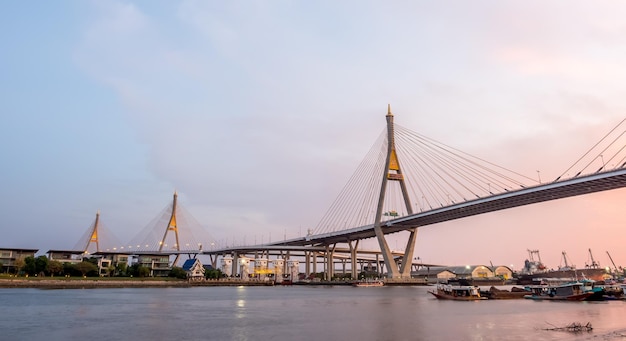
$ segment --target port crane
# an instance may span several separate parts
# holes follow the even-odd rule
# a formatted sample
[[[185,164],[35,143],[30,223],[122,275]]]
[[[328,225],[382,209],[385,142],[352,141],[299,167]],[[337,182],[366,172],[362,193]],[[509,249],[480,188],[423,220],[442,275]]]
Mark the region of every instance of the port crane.
[[[564,264],[564,266],[558,269],[561,270],[566,271],[570,270],[574,270],[575,269],[575,265],[570,265],[568,262],[567,256],[565,251],[562,252],[562,253]]]
[[[600,267],[599,263],[595,261],[592,252],[590,248],[588,249],[591,262],[591,264],[586,264],[586,268],[589,268],[596,269]]]
[[[619,271],[618,270],[609,252],[607,250],[606,252],[614,268],[615,272]]]

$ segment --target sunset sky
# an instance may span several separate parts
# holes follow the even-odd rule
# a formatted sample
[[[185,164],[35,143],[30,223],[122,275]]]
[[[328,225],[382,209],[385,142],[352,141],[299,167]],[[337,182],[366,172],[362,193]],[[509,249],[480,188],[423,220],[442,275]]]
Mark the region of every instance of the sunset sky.
[[[38,248],[42,254],[48,250],[72,248],[100,210],[103,225],[123,241],[130,240],[170,203],[173,191],[179,192],[179,201],[216,240],[240,243],[302,236],[318,222],[385,127],[386,105],[391,104],[397,124],[528,176],[555,179],[626,116],[626,3],[615,1],[424,1],[402,2],[343,1],[113,1],[7,2],[0,13],[0,174],[2,181],[0,247]],[[588,248],[603,266],[610,266],[607,250],[618,265],[626,265],[624,189],[500,211],[420,229],[415,255],[425,262],[449,264],[503,264],[521,267],[529,249],[538,249],[546,266],[558,268],[562,250],[579,269],[589,262]],[[402,236],[389,236],[390,247],[403,246]]]

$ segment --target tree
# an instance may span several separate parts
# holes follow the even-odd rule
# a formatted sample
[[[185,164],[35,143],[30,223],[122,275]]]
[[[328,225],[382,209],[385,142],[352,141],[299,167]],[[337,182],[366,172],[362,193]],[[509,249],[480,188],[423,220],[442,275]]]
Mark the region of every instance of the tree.
[[[91,262],[87,261],[81,261],[83,262],[74,265],[74,268],[79,271],[82,275],[84,278],[87,274],[92,273],[96,273],[96,275],[98,271],[98,267]]]
[[[48,271],[51,275],[52,276],[59,273],[63,270],[63,265],[61,262],[54,260],[48,262]]]
[[[37,257],[34,261],[35,269],[35,274],[40,274],[45,275],[45,272],[48,271],[49,259],[45,256],[41,256]]]
[[[79,275],[79,273],[75,267],[74,264],[67,262],[63,263],[62,262],[63,268],[63,273],[69,276]]]
[[[126,276],[128,273],[128,267],[126,263],[118,263],[116,266],[116,274],[120,276]]]
[[[2,262],[0,262],[0,273],[2,271],[4,266]]]
[[[127,271],[128,275],[138,277],[146,277],[150,276],[150,269],[144,266],[142,266],[138,263],[134,263],[134,264],[129,267],[128,267]]]
[[[187,277],[187,272],[180,267],[173,266],[169,273],[169,277],[172,277],[180,279],[186,279]]]
[[[25,265],[25,262],[24,258],[18,258],[14,261],[14,265],[15,275],[18,275],[22,270]]]
[[[37,273],[36,268],[35,259],[33,256],[29,256],[25,258],[24,259],[24,265],[22,269],[25,273],[29,275],[33,275]]]
[[[205,278],[208,279],[218,279],[224,277],[224,275],[220,269],[210,269],[206,271],[205,272]]]
[[[149,277],[150,275],[150,269],[147,267],[143,266],[139,266],[138,269],[138,276],[141,277]]]

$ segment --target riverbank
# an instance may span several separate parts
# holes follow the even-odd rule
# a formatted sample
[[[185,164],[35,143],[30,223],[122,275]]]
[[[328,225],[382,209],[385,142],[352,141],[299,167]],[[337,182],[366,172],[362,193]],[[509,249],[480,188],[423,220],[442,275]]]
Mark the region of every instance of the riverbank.
[[[299,285],[322,286],[349,286],[353,284],[353,281],[317,281],[276,284],[272,281],[257,281],[253,280],[245,281],[234,279],[208,280],[198,281],[190,281],[171,278],[141,278],[119,277],[110,278],[108,277],[88,277],[84,278],[76,277],[44,277],[0,277],[0,288],[31,288],[54,289],[61,289],[110,288],[147,288],[154,287],[158,288],[175,287],[229,286],[262,286]],[[385,280],[385,286],[418,286],[429,285],[423,281],[415,280]]]
[[[271,286],[274,282],[240,281],[232,280],[218,281],[214,280],[204,281],[192,281],[169,279],[138,279],[134,278],[122,279],[80,278],[61,278],[57,279],[51,278],[40,278],[36,279],[24,278],[2,278],[0,281],[0,288],[31,288],[54,289],[63,289],[110,288],[143,288],[156,287],[160,288],[173,287],[219,286]]]

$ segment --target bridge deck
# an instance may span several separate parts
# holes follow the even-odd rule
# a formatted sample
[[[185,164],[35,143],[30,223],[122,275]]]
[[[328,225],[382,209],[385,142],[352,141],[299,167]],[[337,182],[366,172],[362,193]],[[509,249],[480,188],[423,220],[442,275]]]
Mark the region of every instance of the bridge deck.
[[[619,169],[540,185],[480,198],[435,209],[392,220],[383,223],[382,228],[385,234],[395,233],[417,227],[429,225],[495,211],[542,202],[626,187],[626,169]],[[273,243],[268,245],[325,245],[375,237],[374,224],[320,235],[316,235]]]

